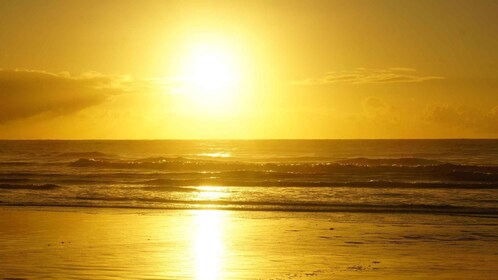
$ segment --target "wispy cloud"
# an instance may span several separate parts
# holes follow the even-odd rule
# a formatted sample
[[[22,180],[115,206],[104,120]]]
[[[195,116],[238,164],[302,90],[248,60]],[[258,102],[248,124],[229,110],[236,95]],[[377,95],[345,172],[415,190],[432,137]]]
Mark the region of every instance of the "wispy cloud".
[[[0,123],[3,122],[25,118],[45,113],[51,113],[56,115],[69,114],[103,102],[113,95],[125,92],[129,89],[129,78],[122,76],[111,76],[93,72],[84,73],[78,76],[73,76],[65,72],[57,74],[43,71],[29,70],[0,70]]]
[[[317,78],[309,78],[294,82],[294,84],[307,85],[336,84],[375,84],[398,83],[413,83],[434,80],[441,80],[445,77],[437,76],[418,75],[416,69],[401,67],[391,67],[393,68],[383,69],[357,68],[353,70],[339,71],[328,72]]]

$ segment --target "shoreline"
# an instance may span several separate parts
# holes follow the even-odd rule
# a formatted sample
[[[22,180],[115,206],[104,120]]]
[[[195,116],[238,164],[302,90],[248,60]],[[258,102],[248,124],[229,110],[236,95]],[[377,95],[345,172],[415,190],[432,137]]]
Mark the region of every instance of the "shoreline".
[[[268,212],[297,213],[328,213],[332,214],[337,213],[366,214],[421,215],[425,216],[428,215],[465,217],[498,218],[498,213],[475,212],[441,211],[423,211],[396,209],[372,209],[367,207],[361,208],[356,208],[347,206],[334,209],[292,209],[290,210],[274,208],[248,208],[226,207],[217,207],[212,205],[201,207],[152,207],[126,205],[120,206],[105,206],[93,205],[89,206],[83,205],[57,205],[35,204],[26,205],[14,204],[0,204],[0,209],[18,208],[20,209],[24,208],[29,209],[37,208],[50,210],[59,208],[92,209],[141,210],[145,212],[148,210],[155,211],[179,211],[184,210],[197,211],[208,210],[242,212]]]

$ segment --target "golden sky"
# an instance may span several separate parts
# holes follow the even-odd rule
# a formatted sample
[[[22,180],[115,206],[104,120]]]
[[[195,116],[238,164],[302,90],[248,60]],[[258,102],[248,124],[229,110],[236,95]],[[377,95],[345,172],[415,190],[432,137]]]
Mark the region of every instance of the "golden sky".
[[[11,139],[117,139],[276,138],[465,138],[498,137],[498,1],[421,0],[413,1],[388,0],[300,1],[127,1],[86,0],[82,1],[0,1],[0,138]]]

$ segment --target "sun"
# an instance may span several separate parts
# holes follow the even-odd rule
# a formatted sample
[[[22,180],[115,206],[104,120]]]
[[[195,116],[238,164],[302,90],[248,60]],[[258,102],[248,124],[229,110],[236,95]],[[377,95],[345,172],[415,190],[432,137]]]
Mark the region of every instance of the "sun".
[[[232,63],[227,56],[220,52],[212,51],[207,51],[198,53],[193,56],[192,74],[191,79],[194,84],[197,88],[199,90],[209,94],[215,94],[228,89],[233,85],[234,79],[234,71]]]
[[[200,105],[206,108],[211,107],[215,107],[219,109],[224,106],[227,107],[239,89],[240,83],[240,66],[237,60],[237,56],[226,46],[210,43],[203,43],[192,46],[187,54],[183,67],[184,90],[188,96]]]

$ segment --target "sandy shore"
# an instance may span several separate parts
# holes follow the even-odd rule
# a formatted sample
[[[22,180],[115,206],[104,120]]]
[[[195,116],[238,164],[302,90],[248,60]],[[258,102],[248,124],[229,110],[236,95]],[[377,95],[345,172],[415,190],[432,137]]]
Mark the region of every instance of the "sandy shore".
[[[395,214],[256,212],[193,210],[150,211],[117,209],[2,207],[0,214],[0,278],[31,279],[429,279],[495,279],[498,272],[498,222],[496,218]]]

